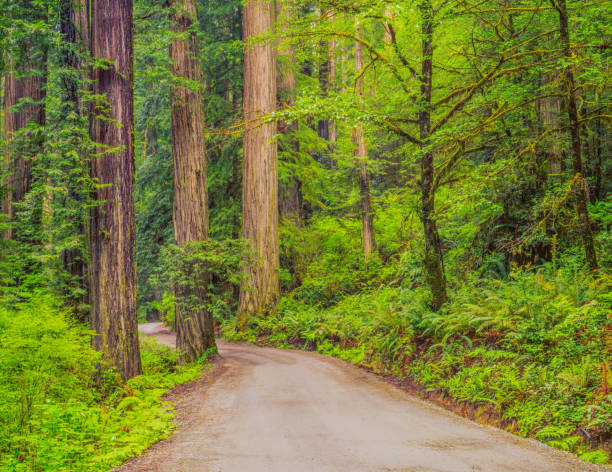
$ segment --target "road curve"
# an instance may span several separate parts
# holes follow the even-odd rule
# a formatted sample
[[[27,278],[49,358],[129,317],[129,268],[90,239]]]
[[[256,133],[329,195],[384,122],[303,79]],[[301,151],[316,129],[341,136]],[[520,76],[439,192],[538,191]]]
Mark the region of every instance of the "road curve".
[[[219,342],[219,350],[223,359],[220,371],[213,381],[195,388],[178,408],[183,410],[183,424],[170,439],[156,445],[140,457],[123,466],[120,472],[276,472],[344,472],[402,471],[419,472],[578,472],[612,470],[608,468],[588,465],[571,456],[531,440],[522,439],[500,430],[469,421],[418,399],[371,374],[340,361],[310,353],[262,348],[247,345]],[[141,325],[142,332],[156,337],[165,344],[172,345],[175,339],[158,324]]]

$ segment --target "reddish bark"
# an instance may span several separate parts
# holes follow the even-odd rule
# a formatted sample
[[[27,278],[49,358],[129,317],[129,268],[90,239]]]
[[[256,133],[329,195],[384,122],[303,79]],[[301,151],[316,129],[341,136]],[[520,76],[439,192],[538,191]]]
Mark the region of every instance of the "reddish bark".
[[[91,50],[94,58],[108,60],[110,66],[93,70],[93,93],[106,98],[107,103],[97,103],[94,108],[91,123],[91,137],[98,144],[97,156],[92,159],[91,174],[98,184],[93,198],[102,203],[92,210],[90,229],[91,258],[89,271],[90,279],[91,328],[97,333],[93,340],[93,346],[115,365],[122,378],[126,380],[141,373],[141,364],[138,340],[136,305],[136,291],[134,189],[133,81],[132,0],[91,0]]]

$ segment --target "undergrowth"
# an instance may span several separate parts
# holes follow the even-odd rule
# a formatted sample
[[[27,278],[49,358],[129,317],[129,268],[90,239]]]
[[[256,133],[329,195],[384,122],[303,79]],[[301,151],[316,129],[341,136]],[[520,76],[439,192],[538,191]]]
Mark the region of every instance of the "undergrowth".
[[[99,355],[90,348],[90,331],[72,322],[52,296],[35,295],[26,302],[10,308],[0,305],[0,470],[17,472],[26,471],[106,471],[139,454],[152,444],[167,437],[174,428],[172,407],[161,398],[171,387],[197,378],[206,360],[182,367],[177,364],[178,356],[176,351],[146,339],[140,344],[144,374],[123,383],[112,370],[102,370],[103,374],[98,374]]]

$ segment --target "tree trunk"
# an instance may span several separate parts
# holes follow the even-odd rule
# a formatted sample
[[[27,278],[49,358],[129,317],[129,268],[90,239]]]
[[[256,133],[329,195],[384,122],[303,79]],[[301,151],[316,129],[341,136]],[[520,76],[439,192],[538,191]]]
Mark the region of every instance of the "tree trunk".
[[[551,0],[552,5],[556,8],[559,14],[560,26],[560,33],[566,64],[564,70],[564,85],[566,96],[566,103],[569,121],[572,154],[573,182],[576,206],[582,240],[585,253],[585,259],[591,270],[598,270],[598,264],[594,241],[587,204],[588,192],[587,183],[584,177],[584,168],[582,160],[579,116],[577,106],[575,82],[571,64],[572,57],[566,0]]]
[[[281,106],[286,105],[292,106],[295,102],[295,95],[297,87],[297,79],[295,58],[296,46],[292,44],[284,48],[280,47],[278,51],[278,57],[282,56],[284,60],[277,63],[277,85],[279,102]],[[279,214],[281,219],[289,219],[300,227],[302,222],[302,206],[301,183],[294,175],[279,183]],[[288,127],[286,123],[279,123],[278,128],[290,135],[289,139],[285,138],[282,142],[284,146],[279,150],[287,154],[297,154],[299,150],[299,142],[294,136],[298,129],[298,123],[296,119]],[[286,31],[291,20],[290,6],[285,1],[277,0],[276,9],[281,31]]]
[[[337,69],[337,60],[336,56],[337,52],[337,46],[336,39],[332,37],[329,42],[328,50],[329,66],[329,72],[328,89],[335,91],[336,87]],[[335,143],[337,140],[337,126],[335,120],[329,120],[329,139],[330,143]],[[336,163],[332,159],[331,166],[332,168],[336,167]],[[333,12],[329,18],[334,19]]]
[[[327,83],[325,91],[325,95],[328,96],[330,91],[334,92],[337,91],[337,87],[336,83],[337,79],[337,70],[338,66],[337,61],[337,40],[332,36],[329,40],[327,50],[328,72]],[[333,169],[337,167],[337,162],[334,156],[334,146],[337,141],[337,124],[335,120],[331,119],[327,119],[327,139],[330,143],[328,147],[330,151],[330,161],[329,166]],[[329,21],[333,21],[335,17],[335,13],[332,9],[328,14]]]
[[[559,97],[548,97],[540,100],[536,103],[539,117],[543,126],[543,130],[547,130],[557,128],[559,124],[559,119],[561,112],[561,105]],[[556,131],[551,133],[545,143],[545,154],[547,158],[550,174],[557,175],[561,174],[562,170],[561,155],[561,148],[560,143],[562,139],[559,132]],[[556,77],[551,73],[543,75],[540,79],[540,84],[543,91],[546,91],[546,85],[554,81]]]
[[[35,30],[26,34],[33,36],[20,39],[24,43],[23,63],[20,64],[8,54],[4,84],[4,139],[6,143],[4,163],[7,173],[3,195],[1,212],[8,215],[10,222],[16,217],[14,203],[22,202],[32,186],[32,161],[41,150],[44,140],[42,130],[35,130],[26,134],[19,133],[32,122],[42,127],[45,123],[46,73],[47,56],[44,38],[39,37],[40,33]],[[24,0],[22,7],[26,13],[25,21],[45,20],[45,13],[40,6],[33,6],[30,0]],[[9,229],[4,234],[9,239],[20,236]],[[31,100],[31,103],[15,109],[23,100]],[[34,51],[39,44],[43,44],[42,51]]]
[[[435,220],[435,189],[433,188],[434,162],[430,132],[431,128],[431,101],[433,70],[432,66],[433,50],[433,12],[431,0],[420,1],[419,8],[421,19],[422,51],[421,73],[420,77],[421,88],[419,120],[421,147],[421,219],[424,227],[425,247],[425,262],[426,275],[432,294],[432,307],[435,312],[447,301],[446,282],[441,244]]]
[[[322,57],[319,63],[319,82],[321,89],[322,96],[327,98],[330,85],[330,71],[331,67],[329,53],[329,45],[326,40],[322,40],[319,44],[320,53]],[[330,119],[323,119],[318,121],[317,133],[320,138],[330,142]]]
[[[355,155],[357,159],[360,189],[360,200],[362,223],[362,239],[364,255],[367,257],[376,251],[375,232],[373,222],[374,214],[371,203],[370,186],[370,177],[367,162],[368,153],[364,135],[364,129],[362,125],[357,125],[353,131],[354,144],[356,145]],[[363,97],[364,93],[364,78],[360,75],[364,67],[363,52],[363,45],[359,42],[355,42],[355,68],[357,77],[356,87],[356,91],[359,97]],[[361,39],[361,31],[358,25],[357,35]]]
[[[383,21],[383,40],[387,46],[392,43],[392,34],[391,23],[394,19],[394,15],[389,4],[385,8],[383,16],[390,21]]]
[[[321,94],[323,98],[328,98],[330,93],[335,88],[336,72],[336,41],[333,36],[329,39],[320,40],[319,47],[320,60],[319,63],[319,82],[321,90]],[[333,150],[332,143],[337,142],[337,132],[336,123],[329,118],[318,120],[317,131],[318,137],[328,141],[327,150],[317,154],[317,160],[323,163],[330,168],[335,168],[337,164],[331,153]],[[327,21],[333,21],[334,17],[334,10],[326,10],[319,15]]]
[[[273,3],[267,0],[249,0],[244,7],[243,26],[246,45],[244,61],[244,112],[245,124],[243,153],[242,236],[250,241],[250,246],[255,255],[255,260],[245,267],[245,276],[240,293],[238,317],[238,327],[241,331],[246,328],[250,317],[256,314],[264,314],[275,309],[279,291],[278,187],[276,128],[276,123],[262,118],[275,110],[277,97],[275,48],[270,40],[253,42],[254,37],[264,35],[272,30],[274,20]]]
[[[88,48],[89,28],[86,0],[61,0],[59,7],[60,32],[62,37],[59,53],[59,61],[64,71],[61,77],[62,98],[61,119],[64,123],[73,122],[67,126],[80,127],[80,117],[84,116],[79,91],[83,84],[80,78],[81,66],[78,51]],[[88,298],[88,290],[86,254],[82,248],[72,248],[62,252],[61,257],[64,268],[74,282],[74,286],[79,288],[78,297],[68,293],[69,301],[78,313],[81,320],[85,321],[87,316],[85,308]],[[64,181],[69,188],[69,197],[73,205],[81,203],[82,193],[78,190],[79,182],[70,177],[73,169],[82,164],[82,160],[79,158],[64,169]],[[85,224],[81,220],[72,227],[81,237],[86,234]],[[76,115],[76,120],[69,118]],[[77,136],[75,141],[81,139]]]
[[[281,219],[289,220],[299,227],[302,227],[302,220],[301,216],[302,210],[302,206],[301,183],[296,178],[292,177],[285,184],[279,183],[279,215]]]
[[[208,206],[206,160],[204,132],[204,117],[201,88],[202,76],[198,38],[193,28],[198,16],[194,0],[172,0],[170,24],[174,36],[170,48],[171,70],[173,75],[182,81],[174,83],[172,89],[172,148],[174,168],[174,192],[173,215],[175,239],[177,245],[208,239]],[[175,292],[177,302],[175,323],[177,335],[177,348],[183,352],[186,361],[192,361],[205,354],[206,350],[216,346],[212,313],[206,308],[207,295],[206,291],[207,281],[198,281],[194,287],[178,287]],[[192,82],[190,87],[184,86],[186,80]],[[197,300],[198,307],[191,306]]]
[[[97,333],[93,340],[93,346],[115,365],[122,378],[126,380],[141,373],[141,364],[138,340],[136,308],[136,277],[135,254],[133,97],[133,79],[132,0],[91,0],[91,50],[94,58],[105,59],[111,63],[110,67],[96,68],[93,72],[93,94],[106,97],[107,105],[100,103],[95,104],[91,121],[91,137],[98,144],[97,155],[91,162],[91,174],[99,185],[95,190],[94,199],[103,202],[92,210],[90,229],[91,256],[90,261],[90,280],[91,326]],[[108,115],[101,118],[103,112]]]
[[[90,44],[90,0],[73,0],[74,22],[76,29],[78,40],[83,44],[89,46]]]
[[[603,179],[604,155],[604,148],[603,148],[605,136],[603,136],[603,129],[600,118],[596,119],[595,136],[595,150],[597,159],[596,160],[594,191],[593,193],[596,200],[602,200],[605,196]]]

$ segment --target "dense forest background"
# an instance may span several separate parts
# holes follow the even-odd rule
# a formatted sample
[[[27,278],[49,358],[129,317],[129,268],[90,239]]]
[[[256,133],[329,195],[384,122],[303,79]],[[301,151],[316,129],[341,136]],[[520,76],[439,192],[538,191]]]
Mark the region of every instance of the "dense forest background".
[[[584,460],[607,463],[612,449],[612,316],[612,87],[612,8],[608,1],[540,0],[431,1],[335,0],[263,2],[258,14],[270,21],[261,34],[244,34],[254,14],[239,0],[183,2],[196,8],[187,27],[181,18],[183,3],[134,0],[132,21],[125,22],[133,37],[133,150],[104,141],[110,132],[132,129],[109,118],[114,103],[103,79],[120,65],[102,58],[103,43],[96,45],[95,15],[107,5],[132,6],[128,1],[46,0],[0,0],[3,153],[0,272],[0,466],[10,470],[108,470],[169,433],[171,414],[158,400],[167,388],[195,377],[203,359],[191,364],[175,352],[141,341],[140,353],[125,355],[115,374],[102,346],[89,347],[93,331],[101,333],[104,277],[137,270],[137,286],[118,311],[129,322],[161,319],[180,330],[192,312],[213,317],[218,334],[230,339],[320,351],[394,377],[429,396],[469,410],[478,419],[579,454]],[[201,105],[201,135],[205,142],[206,226],[200,236],[180,239],[176,207],[177,101],[178,88]],[[127,221],[122,242],[129,250],[107,259],[90,229],[108,216],[103,207],[114,185],[104,183],[105,158],[112,154],[128,156],[117,182],[132,182],[129,166],[133,162],[133,222]],[[251,121],[243,103],[273,77],[275,105]],[[268,154],[260,175],[276,182],[253,201],[243,198],[245,185],[253,185],[257,149]],[[169,51],[183,40],[202,77],[180,75]],[[268,60],[266,76],[248,69],[257,60]],[[252,243],[265,228],[269,253]],[[268,277],[265,288],[259,285],[259,258]],[[129,339],[110,350],[130,351]],[[257,211],[270,204],[266,219]],[[188,358],[195,361],[208,345]]]

